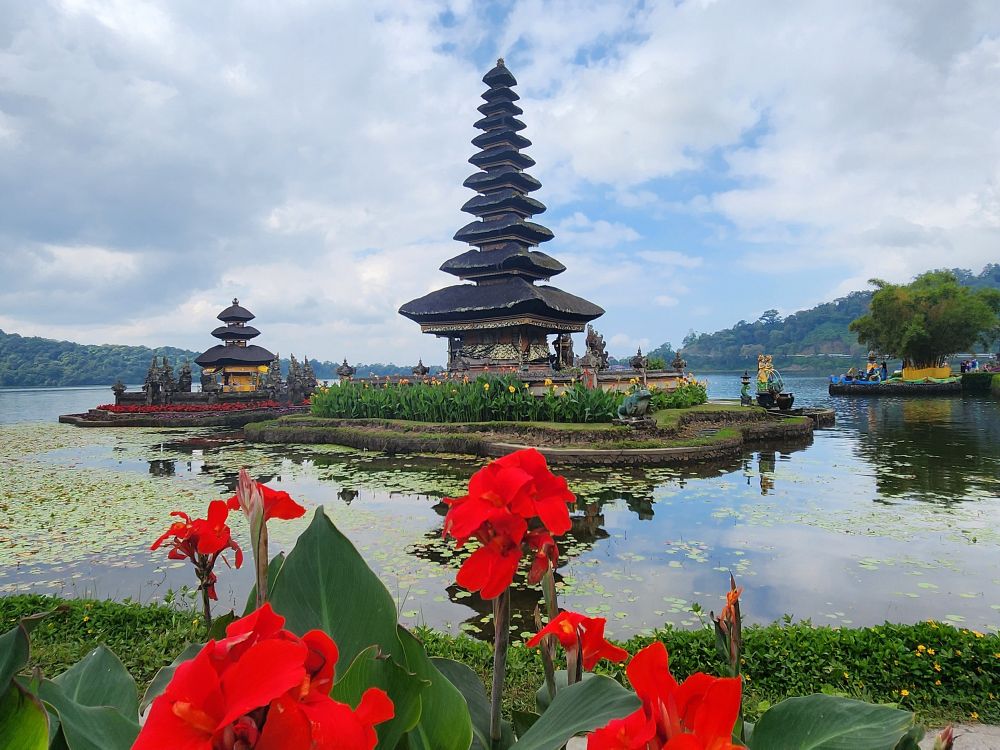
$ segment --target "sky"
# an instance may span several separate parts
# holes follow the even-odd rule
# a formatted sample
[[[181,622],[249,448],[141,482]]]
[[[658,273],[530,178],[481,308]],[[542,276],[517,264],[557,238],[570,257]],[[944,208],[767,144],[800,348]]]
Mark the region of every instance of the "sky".
[[[430,1],[190,0],[0,0],[0,330],[74,341],[208,349],[217,314],[235,297],[257,315],[258,343],[273,351],[351,362],[444,363],[446,344],[395,312],[402,303],[456,281],[437,267],[467,248],[451,236],[470,219],[458,209],[473,194],[461,184],[469,174],[483,76],[501,55],[517,80],[541,200],[549,210],[534,218],[556,234],[542,249],[569,267],[551,283],[606,308],[595,324],[616,357],[756,318],[771,307],[785,315],[864,287],[871,276],[899,282],[937,266],[979,269],[1000,259],[1000,4],[994,1],[706,0],[667,3],[596,0]]]

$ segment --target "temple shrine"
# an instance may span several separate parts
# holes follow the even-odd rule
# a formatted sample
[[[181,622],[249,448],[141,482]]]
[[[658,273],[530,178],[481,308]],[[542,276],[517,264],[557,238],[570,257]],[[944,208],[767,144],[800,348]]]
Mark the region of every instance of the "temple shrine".
[[[247,343],[261,334],[259,330],[247,324],[256,317],[234,298],[232,304],[216,317],[225,324],[214,329],[210,335],[225,342],[212,347],[197,357],[195,361],[202,369],[203,384],[208,376],[215,380],[222,392],[248,392],[262,390],[275,355],[260,346]]]
[[[516,81],[501,58],[482,80],[489,87],[478,110],[484,116],[473,125],[483,132],[471,141],[481,150],[468,160],[479,170],[463,183],[478,193],[460,209],[478,218],[457,231],[453,239],[470,244],[473,248],[446,261],[440,269],[468,283],[451,285],[401,305],[399,313],[420,324],[422,332],[448,338],[448,371],[514,369],[537,373],[574,366],[570,333],[583,332],[589,322],[605,313],[601,307],[550,285],[537,284],[567,270],[562,263],[534,248],[554,237],[549,229],[528,219],[546,210],[543,204],[527,194],[541,188],[540,182],[525,171],[536,162],[521,151],[532,143],[518,132],[527,126],[516,117],[524,113],[517,105]],[[547,336],[556,335],[553,353]]]

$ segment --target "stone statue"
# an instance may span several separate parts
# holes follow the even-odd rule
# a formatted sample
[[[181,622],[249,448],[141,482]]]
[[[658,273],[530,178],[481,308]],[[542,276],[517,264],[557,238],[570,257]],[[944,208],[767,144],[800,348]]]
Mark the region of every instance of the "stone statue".
[[[311,395],[319,385],[313,368],[306,355],[304,358],[302,370],[302,379],[307,395]]]
[[[119,377],[111,388],[113,392],[115,397],[115,403],[116,405],[120,404],[122,395],[126,390],[126,386]]]
[[[422,358],[418,360],[418,364],[412,368],[411,372],[415,376],[419,378],[423,378],[429,373],[429,369],[423,364]]]
[[[683,373],[683,372],[687,365],[687,362],[683,358],[680,350],[675,352],[675,356],[671,363],[671,368],[675,371]]]
[[[641,420],[647,417],[651,400],[651,392],[646,389],[641,389],[626,397],[622,403],[618,408],[618,418],[621,420]]]
[[[553,345],[555,350],[554,369],[559,370],[570,368],[574,366],[574,359],[573,342],[571,334],[567,333],[561,333],[556,336]]]
[[[157,358],[154,354],[142,387],[145,394],[145,399],[146,405],[150,405],[159,404],[161,399],[160,393],[162,385],[159,375],[159,369],[157,365]]]
[[[350,381],[353,376],[356,372],[356,368],[349,365],[345,356],[342,364],[336,368],[336,373],[341,381]]]
[[[269,366],[265,381],[265,387],[269,390],[276,394],[282,385],[282,381],[280,367],[280,354],[276,354]]]
[[[608,356],[606,350],[606,345],[603,336],[598,333],[592,325],[588,324],[587,328],[586,343],[587,352],[581,359],[581,365],[590,368],[600,371],[608,369]]]
[[[218,390],[218,385],[216,382],[214,375],[203,369],[200,378],[201,390],[202,392],[211,393]]]
[[[192,372],[189,361],[185,358],[182,363],[178,375],[176,390],[180,392],[190,393],[192,385]]]
[[[635,370],[642,371],[644,372],[648,367],[648,357],[643,355],[641,351],[641,346],[637,350],[637,354],[629,359],[629,365]]]

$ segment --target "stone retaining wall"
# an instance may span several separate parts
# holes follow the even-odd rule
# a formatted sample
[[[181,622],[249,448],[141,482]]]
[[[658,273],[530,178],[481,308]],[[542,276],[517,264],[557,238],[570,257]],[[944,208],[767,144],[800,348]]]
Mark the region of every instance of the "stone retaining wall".
[[[91,408],[88,413],[61,415],[58,419],[59,423],[71,424],[82,427],[242,427],[253,422],[260,422],[302,413],[308,411],[309,406],[295,406],[275,409],[262,409],[222,412],[188,413],[180,412],[157,414],[137,414],[115,413]]]

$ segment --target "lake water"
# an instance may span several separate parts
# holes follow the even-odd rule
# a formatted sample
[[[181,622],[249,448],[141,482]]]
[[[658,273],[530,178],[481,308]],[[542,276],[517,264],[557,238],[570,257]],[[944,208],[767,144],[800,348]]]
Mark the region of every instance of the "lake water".
[[[697,468],[565,470],[578,501],[573,530],[561,544],[561,605],[608,618],[610,631],[620,638],[670,622],[685,627],[699,624],[691,604],[719,611],[730,570],[745,588],[744,611],[749,622],[771,622],[786,615],[820,624],[853,625],[938,619],[981,630],[997,630],[1000,611],[1000,400],[983,397],[910,398],[829,398],[824,378],[787,378],[799,405],[833,405],[838,426],[815,433],[811,442],[779,449],[762,445],[731,461]],[[326,446],[263,446],[246,444],[223,430],[81,429],[54,423],[57,414],[81,411],[111,399],[109,388],[0,390],[0,591],[162,600],[195,583],[190,569],[147,547],[167,526],[171,509],[202,514],[207,501],[232,494],[239,466],[248,465],[260,480],[287,491],[311,510],[320,505],[358,546],[398,600],[402,621],[482,634],[487,607],[452,584],[460,559],[441,538],[444,496],[463,494],[468,477],[482,462],[463,458],[392,457]],[[250,567],[237,571],[220,566],[220,606],[242,605],[250,584]],[[308,519],[271,524],[272,550],[289,549]],[[522,583],[514,595],[515,616],[526,622],[539,593]],[[736,397],[738,376],[708,376],[712,397]],[[244,521],[230,517],[237,536],[246,538]]]

